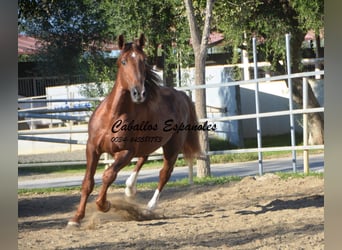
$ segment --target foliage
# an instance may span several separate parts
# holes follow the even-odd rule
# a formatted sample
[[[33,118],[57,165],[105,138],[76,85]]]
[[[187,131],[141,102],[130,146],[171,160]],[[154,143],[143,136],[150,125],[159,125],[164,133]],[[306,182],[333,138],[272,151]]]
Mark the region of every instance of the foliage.
[[[324,26],[324,1],[322,0],[295,0],[291,1],[291,6],[295,9],[298,14],[298,19],[300,27],[304,30],[308,30],[313,29],[318,35],[320,28],[321,30]]]
[[[83,57],[81,61],[82,75],[84,75],[88,82],[94,83],[92,84],[82,85],[80,92],[81,95],[88,97],[104,97],[108,95],[114,85],[114,81],[111,79],[115,79],[116,73],[116,68],[115,66],[116,60],[104,57],[101,52],[97,52],[90,56]],[[94,102],[93,105],[94,109],[100,103],[98,102]]]
[[[42,194],[46,194],[60,192],[72,192],[79,191],[80,187],[78,186],[74,186],[72,187],[65,187],[45,188],[23,189],[18,189],[18,195]],[[239,181],[243,178],[236,176],[227,176],[223,177],[212,177],[200,178],[194,177],[194,185],[204,186],[207,185],[220,185],[232,182]],[[187,177],[182,179],[168,182],[165,188],[190,186],[189,182]],[[138,181],[137,185],[137,189],[153,189],[157,188],[158,182],[139,183]],[[115,187],[119,188],[123,188],[126,186],[123,184],[116,184]],[[100,185],[95,185],[95,189],[98,189]]]
[[[245,33],[248,39],[254,36],[258,37],[260,46],[258,51],[264,55],[265,59],[271,62],[274,68],[279,70],[280,65],[278,64],[279,60],[285,61],[285,51],[284,34],[288,33],[292,34],[294,40],[300,40],[300,44],[304,40],[304,36],[309,29],[313,29],[318,33],[319,29],[323,28],[324,18],[323,0],[295,0],[291,1],[283,0],[276,1],[266,0],[253,0],[245,1],[233,0],[231,1],[217,0],[214,11],[214,22],[217,29],[223,31],[227,40],[231,42],[233,46],[241,46],[245,39],[243,35]],[[298,54],[294,53],[292,58],[296,59],[300,57]],[[247,47],[252,46],[248,42]]]
[[[18,15],[19,25],[19,31],[37,38],[45,42],[38,59],[45,62],[46,67],[41,70],[48,75],[76,75],[81,73],[80,62],[85,51],[92,51],[97,49],[101,45],[105,29],[105,23],[101,22],[101,14],[98,1],[82,0],[83,1],[73,0],[47,1],[19,0],[19,7]]]
[[[95,71],[101,71],[113,80],[112,75],[101,67],[97,68],[99,56],[96,54],[105,43],[113,44],[119,34],[124,34],[130,41],[144,32],[148,40],[146,49],[151,59],[150,64],[156,64],[156,55],[163,55],[166,67],[174,67],[178,63],[185,67],[193,62],[189,40],[189,30],[183,0],[152,0],[132,1],[116,0],[95,1],[87,0],[61,0],[57,1],[35,0],[18,0],[18,17],[19,31],[39,38],[46,42],[45,50],[40,54],[40,60],[46,61],[48,66],[44,70],[52,74],[84,74],[84,67],[82,55],[87,51],[89,56],[94,63]],[[295,0],[291,1],[283,0],[276,1],[264,0],[250,0],[246,1],[232,0],[218,0],[214,3],[212,29],[223,32],[228,43],[233,47],[241,46],[244,41],[244,32],[248,37],[259,36],[260,48],[266,58],[273,62],[275,68],[278,61],[284,59],[284,33],[290,33],[302,37],[310,28],[317,32],[324,26],[324,0]],[[204,23],[206,1],[193,1],[197,21],[200,26]],[[234,49],[235,62],[239,56]]]
[[[210,177],[200,178],[194,177],[194,185],[204,186],[211,185],[222,185],[227,183],[236,182],[242,180],[242,177],[236,176],[224,176],[222,177]],[[18,189],[18,195],[25,196],[23,195],[42,194],[46,194],[60,192],[68,193],[72,192],[79,191],[80,187],[78,185],[73,187],[42,188],[30,189]],[[315,177],[320,179],[324,178],[324,173],[311,172],[307,175],[301,173],[279,172],[275,174],[284,180],[295,178]],[[171,188],[171,187],[175,188],[180,187],[189,186],[188,178],[168,182],[165,188]],[[138,183],[137,186],[138,189],[149,189],[154,190],[157,186],[157,182],[151,182],[147,183]],[[114,185],[119,188],[124,188],[124,185]],[[95,185],[95,189],[99,189],[99,185]]]
[[[267,0],[255,0],[243,1],[233,0],[229,1],[219,0],[216,2],[215,19],[216,28],[224,33],[227,40],[231,40],[232,46],[246,47],[247,51],[252,54],[250,39],[252,37],[256,37],[259,44],[258,49],[258,60],[269,61],[272,66],[271,70],[279,74],[284,74],[287,70],[286,60],[285,41],[284,36],[286,33],[291,34],[291,41],[290,45],[291,57],[291,70],[293,74],[302,71],[301,59],[302,53],[301,49],[305,35],[311,28],[318,34],[324,23],[324,7],[323,0],[281,0],[277,1]],[[324,118],[319,113],[309,114],[309,133],[313,144],[324,144]],[[302,85],[299,79],[293,79],[293,84],[292,93],[293,99],[298,105],[302,106]],[[308,85],[308,106],[312,108],[317,107],[320,105],[315,96],[312,88]]]
[[[113,28],[113,34],[124,34],[128,41],[134,39],[144,32],[147,42],[145,50],[149,56],[149,64],[156,65],[162,66],[157,61],[157,56],[162,57],[164,73],[167,73],[170,69],[174,69],[178,63],[186,66],[191,62],[189,40],[186,19],[184,13],[184,9],[180,0],[167,0],[161,1],[157,0],[129,1],[120,0],[118,1],[107,1],[109,15],[114,18],[108,18]]]
[[[296,172],[298,173],[283,172],[279,172],[277,173],[276,173],[280,178],[284,180],[296,178],[304,178],[309,176],[314,177],[318,177],[316,178],[323,179],[324,177],[324,173],[318,172],[311,172],[307,174]]]
[[[102,1],[80,0],[61,0],[57,1],[31,0],[19,0],[18,10],[19,32],[30,35],[45,41],[44,48],[36,59],[45,62],[46,67],[40,70],[46,75],[74,75],[87,73],[88,81],[93,81],[96,77],[96,82],[100,82],[104,78],[114,80],[113,75],[108,66],[104,67],[100,53],[105,44],[115,44],[117,36],[124,33],[126,40],[132,40],[144,32],[148,42],[145,49],[150,57],[150,64],[156,64],[156,57],[162,53],[165,67],[173,67],[182,60],[184,66],[189,62],[189,38],[187,34],[186,20],[181,0],[168,0],[160,1],[156,0],[128,1],[120,0],[116,1],[110,0]],[[182,50],[182,56],[179,55]]]

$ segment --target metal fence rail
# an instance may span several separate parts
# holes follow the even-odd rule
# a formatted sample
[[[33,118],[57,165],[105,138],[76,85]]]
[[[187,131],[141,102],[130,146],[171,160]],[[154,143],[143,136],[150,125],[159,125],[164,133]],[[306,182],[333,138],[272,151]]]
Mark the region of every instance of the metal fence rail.
[[[23,168],[36,167],[63,166],[67,166],[86,165],[86,161],[81,160],[79,161],[65,161],[51,162],[29,163],[22,163],[18,164],[18,167]],[[299,146],[291,147],[293,146],[270,147],[263,147],[260,151],[264,152],[289,151],[294,150],[298,151],[301,150],[324,150],[324,145],[312,145],[308,146]],[[219,150],[217,151],[209,151],[207,155],[217,155],[229,154],[252,153],[257,153],[259,150],[258,148],[247,148],[245,149]],[[155,155],[151,155],[148,159],[149,161],[154,160],[162,160],[164,155],[158,154]],[[111,159],[106,159],[100,160],[98,164],[111,164],[115,161]],[[139,158],[133,158],[131,162],[136,162]],[[178,159],[184,158],[182,154],[179,154]]]

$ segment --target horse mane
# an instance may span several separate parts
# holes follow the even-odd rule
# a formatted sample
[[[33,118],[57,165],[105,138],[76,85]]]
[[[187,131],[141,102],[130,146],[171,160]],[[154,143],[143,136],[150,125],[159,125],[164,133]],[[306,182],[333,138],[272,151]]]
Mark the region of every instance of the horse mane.
[[[162,79],[160,77],[153,69],[151,65],[146,64],[146,72],[145,87],[147,91],[149,94],[153,99],[157,97],[158,93],[158,89],[159,90],[162,83]]]

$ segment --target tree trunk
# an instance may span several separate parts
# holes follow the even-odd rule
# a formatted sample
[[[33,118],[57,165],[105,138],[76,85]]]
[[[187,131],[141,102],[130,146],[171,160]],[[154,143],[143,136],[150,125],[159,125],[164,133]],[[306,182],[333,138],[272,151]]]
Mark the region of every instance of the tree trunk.
[[[169,51],[164,51],[167,49],[171,49],[172,47],[172,41],[170,40],[164,43],[162,56],[163,58],[163,80],[164,86],[173,87],[175,86],[174,76],[173,73],[174,68],[172,68],[172,65],[168,62],[167,58],[170,53]],[[166,47],[165,45],[166,43]]]
[[[324,119],[322,113],[310,113],[308,116],[309,144],[324,144]],[[301,57],[300,54],[300,50],[304,36],[304,34],[299,34],[292,37],[291,42],[291,51],[292,69],[292,73],[300,72],[300,61]],[[293,92],[292,94],[294,102],[300,107],[302,107],[303,103],[302,78],[295,78],[292,80],[293,86]],[[310,84],[308,84],[308,108],[314,108],[321,107],[312,89]]]
[[[214,0],[207,0],[206,5],[205,16],[205,20],[203,28],[202,35],[201,36],[200,30],[198,24],[196,20],[194,8],[191,0],[184,0],[185,5],[189,23],[193,49],[195,57],[195,85],[205,85],[205,64],[207,53],[208,41],[210,33],[210,29],[211,19],[213,4]],[[202,177],[211,176],[210,165],[210,159],[207,153],[209,150],[209,139],[207,131],[200,131],[200,143],[202,154],[197,161],[197,176]],[[196,112],[199,119],[207,117],[206,110],[206,98],[205,89],[196,89],[195,92],[195,102]]]
[[[308,116],[308,122],[309,140],[309,144],[314,145],[324,144],[324,118],[322,114],[323,113],[309,113]],[[302,79],[297,78],[292,80],[293,84],[293,99],[296,103],[297,105],[301,107],[303,106],[303,102]],[[314,93],[310,84],[308,84],[308,104],[307,108],[315,108],[320,107],[320,105]]]
[[[197,177],[202,177],[211,176],[210,163],[210,158],[206,154],[209,150],[209,140],[208,131],[199,131],[200,135],[200,140],[202,155],[201,157],[197,159]],[[198,119],[199,118],[207,118],[206,107],[206,93],[205,89],[196,89],[195,92],[195,106]],[[206,59],[205,55],[195,55],[195,81],[196,85],[201,85],[205,84],[205,63]]]

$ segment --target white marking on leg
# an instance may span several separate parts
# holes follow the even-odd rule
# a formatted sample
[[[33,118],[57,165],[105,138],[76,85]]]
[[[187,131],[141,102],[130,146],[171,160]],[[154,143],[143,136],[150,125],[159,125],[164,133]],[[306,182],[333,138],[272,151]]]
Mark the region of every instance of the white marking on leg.
[[[72,221],[69,221],[67,225],[67,226],[78,227],[80,226],[80,223]]]
[[[158,189],[156,189],[154,194],[150,201],[149,201],[147,206],[149,210],[154,210],[156,208],[158,200],[159,200],[160,193]]]
[[[129,197],[135,196],[136,192],[136,185],[138,174],[137,172],[132,172],[132,174],[127,178],[126,183],[125,194],[128,198]]]

